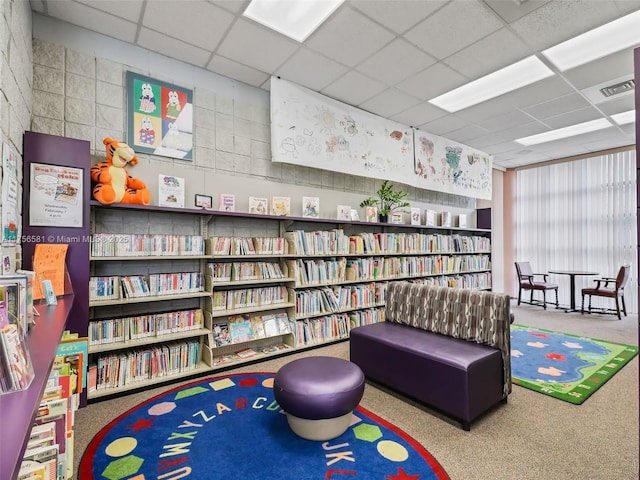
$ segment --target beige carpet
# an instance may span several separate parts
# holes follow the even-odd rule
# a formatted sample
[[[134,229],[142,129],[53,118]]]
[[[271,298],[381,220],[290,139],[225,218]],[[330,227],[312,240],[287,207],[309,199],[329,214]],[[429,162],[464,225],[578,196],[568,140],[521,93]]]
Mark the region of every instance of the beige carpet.
[[[368,384],[361,405],[401,428],[423,445],[442,465],[453,480],[537,480],[541,479],[564,480],[638,480],[639,460],[639,403],[638,360],[637,356],[582,405],[577,406],[514,385],[507,404],[491,412],[472,425],[471,432],[465,432],[457,425],[407,400]],[[614,316],[569,314],[525,305],[513,308],[517,323],[623,343],[638,345],[638,318],[635,314],[618,321]],[[140,402],[169,388],[167,386],[115,399],[91,404],[77,412],[75,432],[75,465],[77,469],[84,450],[95,434],[112,419]],[[327,355],[348,358],[348,341],[234,369],[230,372],[274,371],[292,359],[310,355]],[[213,472],[210,479],[217,478]]]

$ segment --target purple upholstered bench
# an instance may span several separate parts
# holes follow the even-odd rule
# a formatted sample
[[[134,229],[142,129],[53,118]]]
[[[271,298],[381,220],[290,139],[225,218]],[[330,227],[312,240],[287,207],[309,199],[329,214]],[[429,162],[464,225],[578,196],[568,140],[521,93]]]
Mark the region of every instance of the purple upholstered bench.
[[[340,436],[350,425],[352,412],[363,397],[365,382],[364,375],[358,366],[346,360],[323,356],[313,356],[292,361],[279,369],[274,380],[274,397],[285,412],[290,428],[300,437],[311,440],[326,441]]]
[[[469,430],[472,422],[495,405],[506,402],[511,389],[510,340],[510,301],[508,295],[493,292],[422,285],[405,282],[391,282],[388,287],[384,322],[353,328],[350,333],[350,359],[361,368],[367,379],[380,384],[418,401],[459,421],[465,430]]]

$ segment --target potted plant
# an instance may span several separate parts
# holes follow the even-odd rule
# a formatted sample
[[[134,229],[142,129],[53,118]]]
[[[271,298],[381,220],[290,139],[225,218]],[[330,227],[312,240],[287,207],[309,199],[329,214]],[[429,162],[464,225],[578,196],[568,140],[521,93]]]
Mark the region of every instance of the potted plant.
[[[378,210],[378,217],[380,222],[387,222],[388,218],[388,215],[398,208],[408,207],[411,204],[403,199],[409,194],[409,193],[401,190],[395,191],[392,185],[389,184],[389,180],[384,180],[376,193],[377,197],[370,197],[364,200],[360,203],[360,207],[372,206],[376,206]]]

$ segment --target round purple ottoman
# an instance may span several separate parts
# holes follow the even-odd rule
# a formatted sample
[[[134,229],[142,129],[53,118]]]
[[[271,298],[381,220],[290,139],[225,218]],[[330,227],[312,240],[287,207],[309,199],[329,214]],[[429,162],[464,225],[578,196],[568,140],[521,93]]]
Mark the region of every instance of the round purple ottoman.
[[[360,368],[352,362],[342,359],[323,356],[314,356],[295,360],[281,367],[275,377],[273,386],[275,399],[287,415],[287,420],[292,431],[301,437],[309,440],[326,441],[340,436],[350,425],[352,412],[360,401],[364,393],[365,377]]]

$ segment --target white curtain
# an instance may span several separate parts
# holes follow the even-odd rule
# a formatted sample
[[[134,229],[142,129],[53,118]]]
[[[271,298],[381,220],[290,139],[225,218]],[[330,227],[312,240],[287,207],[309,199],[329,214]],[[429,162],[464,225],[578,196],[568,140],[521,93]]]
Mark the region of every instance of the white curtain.
[[[604,276],[614,278],[622,264],[631,264],[631,278],[625,289],[625,299],[628,313],[638,313],[637,279],[636,178],[636,157],[635,150],[517,171],[516,216],[516,261],[530,261],[534,273],[546,273],[550,270],[573,270],[598,272],[599,276],[576,276],[576,307],[580,308],[582,287],[594,285],[594,279]],[[565,275],[550,275],[548,280],[559,284],[559,298],[562,305],[570,305],[569,277]],[[594,298],[593,306],[615,307],[614,301],[610,299],[598,299]]]

